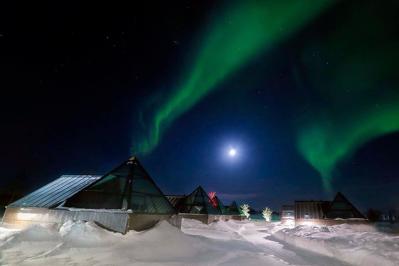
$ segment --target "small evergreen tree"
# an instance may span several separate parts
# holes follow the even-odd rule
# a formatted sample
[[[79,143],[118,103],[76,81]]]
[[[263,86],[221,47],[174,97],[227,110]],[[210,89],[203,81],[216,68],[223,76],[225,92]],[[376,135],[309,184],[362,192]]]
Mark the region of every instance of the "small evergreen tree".
[[[240,206],[241,211],[247,219],[250,217],[249,211],[250,213],[250,206],[248,204],[244,204]]]
[[[267,207],[262,210],[262,215],[266,222],[270,222],[271,220],[272,210],[269,208]]]

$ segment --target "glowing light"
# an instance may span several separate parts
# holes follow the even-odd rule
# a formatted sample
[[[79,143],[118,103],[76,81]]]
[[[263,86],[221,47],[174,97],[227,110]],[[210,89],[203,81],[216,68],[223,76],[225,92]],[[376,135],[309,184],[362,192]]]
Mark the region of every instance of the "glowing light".
[[[229,152],[228,153],[230,157],[235,157],[237,154],[237,150],[233,148],[230,148]]]
[[[18,212],[17,215],[17,220],[26,220],[30,221],[34,220],[38,220],[38,219],[40,216],[40,214],[34,213],[28,213]]]
[[[282,220],[282,224],[288,227],[289,228],[294,228],[295,226],[295,220],[293,219],[288,219],[283,221]]]
[[[178,86],[165,101],[158,104],[157,108],[153,108],[154,112],[149,121],[144,121],[143,114],[140,118],[144,134],[135,139],[132,150],[135,153],[149,153],[156,147],[165,131],[177,118],[190,109],[235,72],[261,53],[267,51],[302,27],[321,12],[331,5],[335,1],[325,0],[319,0],[307,1],[306,5],[296,0],[286,1],[237,1],[237,4],[229,4],[222,14],[215,16],[216,20],[206,29],[204,37],[199,44],[191,65],[185,70]]]
[[[309,226],[315,226],[319,225],[319,223],[314,221],[302,221],[301,220],[300,225]]]

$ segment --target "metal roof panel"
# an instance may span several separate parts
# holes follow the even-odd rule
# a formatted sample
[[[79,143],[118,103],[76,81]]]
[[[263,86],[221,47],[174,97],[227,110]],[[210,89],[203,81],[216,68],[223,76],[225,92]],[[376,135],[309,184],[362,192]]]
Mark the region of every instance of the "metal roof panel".
[[[60,204],[67,199],[75,194],[93,183],[98,180],[102,176],[86,175],[62,175],[61,177],[46,185],[33,192],[22,198],[14,202],[9,205],[11,207],[36,207],[49,208],[54,207]]]

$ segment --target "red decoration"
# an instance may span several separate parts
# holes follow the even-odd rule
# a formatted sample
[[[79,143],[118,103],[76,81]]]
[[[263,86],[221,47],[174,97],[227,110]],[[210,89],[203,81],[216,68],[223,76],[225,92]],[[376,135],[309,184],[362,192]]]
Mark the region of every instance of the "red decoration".
[[[209,192],[208,195],[210,199],[210,204],[211,202],[212,206],[216,208],[217,206],[218,208],[218,202],[216,196],[216,192]]]

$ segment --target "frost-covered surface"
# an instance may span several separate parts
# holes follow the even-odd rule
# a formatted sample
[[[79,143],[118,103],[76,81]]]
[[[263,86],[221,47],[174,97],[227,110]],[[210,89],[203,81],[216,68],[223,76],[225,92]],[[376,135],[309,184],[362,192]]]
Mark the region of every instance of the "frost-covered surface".
[[[245,241],[229,241],[210,239],[205,237],[187,235],[165,222],[160,223],[154,228],[145,232],[130,232],[125,235],[106,231],[92,223],[76,222],[77,223],[67,222],[59,229],[34,226],[22,231],[18,231],[2,228],[0,232],[0,264],[19,265],[143,265],[269,265],[286,265],[273,256],[265,256],[261,249]]]
[[[352,248],[347,254],[357,250],[372,250],[368,254],[378,253],[379,263],[375,264],[369,264],[371,260],[353,263],[358,265],[395,265],[399,250],[397,237],[373,231],[369,228],[346,226],[328,227],[329,231],[320,227],[298,227],[294,229],[289,229],[278,223],[272,223],[244,221],[217,222],[210,225],[206,225],[194,220],[183,220],[181,231],[166,222],[162,222],[152,229],[144,232],[130,232],[124,235],[107,231],[90,222],[67,222],[58,229],[53,227],[34,226],[21,231],[0,227],[0,265],[272,265],[349,265],[334,258],[329,254],[322,255],[289,245],[278,239],[283,235],[288,243],[290,239],[300,238],[310,242],[301,248],[313,249],[312,242],[323,241],[325,247],[330,246],[343,249]]]
[[[290,229],[283,229],[279,231],[273,236],[277,238],[298,247],[302,247],[327,256],[334,257],[353,265],[382,265],[386,266],[393,265],[399,265],[399,235],[386,234],[378,231],[374,226],[370,225],[341,224],[332,226],[300,226]]]

